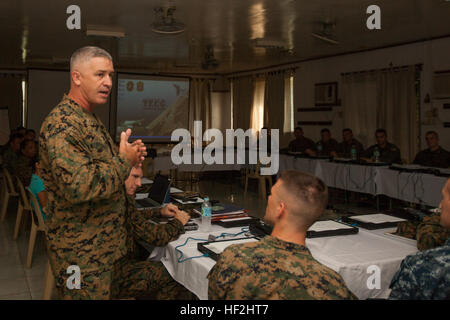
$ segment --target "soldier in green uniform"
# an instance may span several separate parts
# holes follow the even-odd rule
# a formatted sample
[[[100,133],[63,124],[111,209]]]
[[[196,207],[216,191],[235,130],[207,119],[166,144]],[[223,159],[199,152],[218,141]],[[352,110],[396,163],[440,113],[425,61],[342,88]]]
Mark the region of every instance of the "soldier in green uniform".
[[[355,295],[347,288],[343,280],[339,274],[315,260],[305,245],[306,231],[321,215],[327,203],[328,193],[326,185],[319,179],[311,175],[296,171],[284,171],[271,190],[264,219],[274,226],[272,234],[258,241],[239,245],[232,245],[226,248],[208,275],[209,283],[208,299],[243,299],[247,300],[272,299],[356,299]]]
[[[140,165],[146,154],[142,141],[127,142],[132,130],[122,132],[119,148],[116,147],[109,133],[93,111],[99,105],[106,103],[112,87],[113,65],[111,56],[105,50],[95,47],[85,47],[77,50],[72,56],[70,63],[71,86],[70,91],[45,119],[41,128],[39,141],[42,177],[48,194],[46,209],[47,242],[49,259],[55,278],[56,285],[64,298],[104,299],[113,298],[112,291],[114,264],[127,255],[127,221],[126,216],[127,200],[124,181],[128,178],[132,166]],[[68,281],[71,274],[67,271],[71,265],[80,267],[81,275],[81,289],[68,285]]]
[[[413,162],[414,164],[418,164],[423,166],[443,168],[447,168],[450,167],[450,152],[442,148],[439,144],[439,138],[438,134],[434,131],[428,131],[425,136],[428,148],[419,152],[416,156]]]
[[[296,138],[297,139],[293,140],[289,143],[288,150],[292,152],[300,152],[305,153],[311,156],[315,156],[316,154],[316,144],[310,139],[304,136],[304,133],[302,128],[297,126],[294,130],[294,134]]]
[[[161,262],[157,261],[139,261],[137,255],[137,245],[136,240],[141,240],[153,246],[164,246],[169,242],[178,238],[180,234],[184,233],[184,226],[191,217],[184,211],[179,210],[175,205],[169,204],[163,208],[159,208],[139,210],[136,209],[134,197],[136,189],[141,186],[142,168],[138,167],[133,167],[129,177],[125,182],[128,201],[127,218],[127,242],[128,252],[127,256],[118,261],[114,264],[114,268],[112,286],[113,288],[112,297],[130,297],[143,296],[153,298],[160,300],[173,299],[195,299],[195,296],[181,285],[174,281]],[[163,217],[174,218],[163,224],[155,224],[153,221]]]
[[[385,129],[377,129],[375,133],[377,144],[373,145],[364,151],[361,157],[366,160],[370,160],[375,161],[375,151],[378,150],[379,154],[379,162],[394,163],[400,164],[402,163],[400,151],[398,147],[391,143],[387,142],[387,134]]]
[[[316,143],[317,153],[320,156],[335,156],[338,154],[336,154],[338,143],[336,140],[331,137],[331,133],[329,129],[325,128],[324,127],[321,131],[321,140],[320,140]]]
[[[357,153],[355,155],[358,160],[360,156],[364,150],[363,146],[358,140],[353,137],[353,133],[351,129],[349,128],[344,128],[342,132],[343,140],[342,142],[338,144],[337,148],[337,156],[345,158],[351,158],[351,151],[353,147]],[[335,153],[331,155],[336,156]]]

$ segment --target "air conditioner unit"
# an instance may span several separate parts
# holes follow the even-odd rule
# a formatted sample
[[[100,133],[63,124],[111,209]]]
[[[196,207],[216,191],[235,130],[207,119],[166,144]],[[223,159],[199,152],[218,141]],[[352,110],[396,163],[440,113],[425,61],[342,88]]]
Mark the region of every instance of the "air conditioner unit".
[[[436,99],[443,99],[450,98],[450,72],[435,72],[433,78],[433,98]]]

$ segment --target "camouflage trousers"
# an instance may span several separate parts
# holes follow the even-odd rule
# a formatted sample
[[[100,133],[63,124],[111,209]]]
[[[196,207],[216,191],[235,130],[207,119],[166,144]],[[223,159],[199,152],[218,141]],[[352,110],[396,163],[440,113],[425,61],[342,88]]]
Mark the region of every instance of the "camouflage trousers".
[[[105,269],[90,270],[86,274],[81,270],[81,289],[69,289],[66,285],[66,281],[67,275],[57,278],[55,277],[57,289],[63,299],[90,299],[94,300],[119,299],[137,297],[146,297],[147,299],[166,300],[172,299],[187,300],[196,299],[196,296],[174,280],[167,271],[161,262],[131,260],[128,258],[122,258],[113,265],[109,270]],[[61,276],[65,271],[57,273]]]

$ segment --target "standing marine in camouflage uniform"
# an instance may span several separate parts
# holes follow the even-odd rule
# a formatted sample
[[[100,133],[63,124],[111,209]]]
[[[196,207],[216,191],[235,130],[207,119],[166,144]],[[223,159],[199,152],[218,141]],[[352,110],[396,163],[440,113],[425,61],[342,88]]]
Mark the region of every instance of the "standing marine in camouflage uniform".
[[[85,47],[76,51],[72,56],[70,65],[71,83],[70,91],[45,119],[42,125],[40,135],[40,151],[42,176],[48,195],[48,200],[46,208],[47,243],[49,259],[55,278],[56,285],[64,298],[107,299],[112,297],[113,269],[115,262],[127,255],[126,201],[125,181],[128,177],[132,166],[140,164],[145,156],[145,147],[139,140],[131,144],[127,142],[132,130],[122,132],[119,150],[115,145],[109,133],[99,119],[92,111],[95,106],[106,103],[112,86],[113,65],[111,56],[102,49],[94,47]],[[67,270],[70,265],[77,265],[81,271],[81,289],[69,289],[66,285],[68,277]]]
[[[253,242],[240,245],[232,245],[225,249],[208,275],[209,283],[208,299],[290,299],[356,299],[355,295],[347,288],[343,280],[339,274],[315,260],[305,245],[306,230],[320,217],[327,203],[328,196],[326,185],[317,178],[311,175],[295,171],[284,171],[272,189],[269,198],[264,219],[269,223],[274,225],[272,234],[257,242]]]
[[[427,300],[432,299],[446,300],[450,299],[450,240],[449,238],[443,246],[420,252],[414,255],[407,256],[401,263],[400,269],[392,279],[390,286],[392,290],[389,299],[397,299],[416,300],[423,299]],[[441,202],[442,212],[440,222],[443,227],[450,229],[450,178],[444,187],[442,191],[443,198]]]

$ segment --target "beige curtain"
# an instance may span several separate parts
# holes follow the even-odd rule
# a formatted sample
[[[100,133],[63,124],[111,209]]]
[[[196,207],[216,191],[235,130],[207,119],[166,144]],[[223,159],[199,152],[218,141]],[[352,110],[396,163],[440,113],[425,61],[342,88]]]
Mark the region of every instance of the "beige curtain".
[[[251,114],[253,102],[253,82],[252,77],[240,77],[233,80],[232,88],[233,118],[233,128],[236,129],[241,128],[239,129],[247,130],[251,125]]]
[[[418,114],[415,87],[415,67],[410,65],[407,69],[380,71],[377,75],[377,83],[379,100],[378,105],[377,123],[380,127],[385,128],[388,134],[388,140],[396,145],[400,148],[402,159],[409,163],[413,160],[416,154],[419,150],[418,137]]]
[[[190,85],[189,108],[189,129],[192,135],[194,134],[194,121],[198,120],[202,121],[202,126],[203,132],[211,127],[211,102],[210,91],[211,85],[209,79],[192,79]]]
[[[342,76],[342,93],[343,115],[343,127],[352,129],[355,138],[361,142],[365,148],[374,143],[374,133],[377,127],[377,88],[376,75],[372,73],[353,73]]]
[[[284,126],[284,115],[285,83],[285,76],[284,72],[276,72],[274,73],[269,73],[266,78],[264,104],[264,125],[272,129],[279,129],[282,133]]]
[[[293,81],[293,76],[289,74],[285,77],[284,96],[284,124],[283,131],[280,130],[280,137],[282,133],[290,133],[294,131],[294,122],[293,99],[292,89]]]
[[[418,114],[415,91],[415,67],[411,66],[405,69],[379,70],[363,73],[355,73],[342,76],[343,125],[352,129],[355,137],[362,142],[365,148],[375,143],[375,129],[380,128],[387,129],[388,141],[400,147],[402,159],[409,163],[413,160],[415,155],[418,151]]]
[[[250,128],[251,128],[259,132],[263,126],[264,112],[264,107],[265,85],[265,81],[262,77],[255,80],[254,84],[253,103],[252,107]]]

